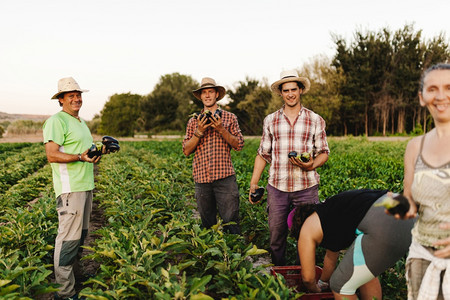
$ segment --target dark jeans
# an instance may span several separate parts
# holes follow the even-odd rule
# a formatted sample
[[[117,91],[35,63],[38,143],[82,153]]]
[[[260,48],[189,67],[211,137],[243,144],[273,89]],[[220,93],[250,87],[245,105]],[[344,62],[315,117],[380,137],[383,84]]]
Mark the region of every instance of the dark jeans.
[[[285,254],[286,250],[286,241],[288,233],[287,218],[291,209],[296,206],[303,203],[318,203],[318,185],[300,191],[290,192],[283,192],[269,185],[267,186],[268,216],[270,236],[270,245],[273,265],[282,266],[286,264]]]
[[[224,226],[224,230],[230,233],[240,234],[239,219],[239,192],[236,180],[236,175],[217,180],[211,183],[195,183],[195,196],[197,204],[197,208],[200,214],[203,227],[209,228],[217,223],[217,212],[218,212],[224,223],[235,222],[235,224]]]

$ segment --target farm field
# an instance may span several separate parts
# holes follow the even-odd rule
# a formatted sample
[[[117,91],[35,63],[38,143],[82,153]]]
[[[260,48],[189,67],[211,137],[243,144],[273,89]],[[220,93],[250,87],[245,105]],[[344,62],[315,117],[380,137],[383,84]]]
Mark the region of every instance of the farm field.
[[[286,286],[283,278],[269,275],[267,264],[255,263],[260,259],[267,262],[269,239],[265,202],[252,206],[248,201],[248,189],[259,139],[248,139],[242,152],[231,152],[241,195],[241,222],[242,236],[224,234],[220,223],[211,229],[202,229],[195,212],[194,185],[191,173],[192,156],[186,159],[181,150],[181,140],[157,141],[121,142],[121,151],[104,157],[96,167],[95,214],[95,231],[91,232],[80,264],[91,267],[92,276],[77,287],[81,294],[91,299],[294,299],[301,295]],[[57,231],[57,220],[50,167],[46,160],[42,143],[1,143],[0,148],[0,237],[0,299],[50,299],[56,287],[53,281],[52,256],[54,239]],[[407,141],[390,141],[372,142],[362,138],[330,139],[331,157],[319,171],[321,176],[320,197],[321,201],[341,191],[360,188],[388,189],[397,192],[401,192],[403,176],[403,154]],[[404,277],[404,259],[381,276],[384,299],[406,299],[406,287]],[[289,264],[296,264],[295,239],[289,239],[287,256]],[[323,251],[318,251],[316,260],[321,261]],[[263,183],[267,183],[267,171],[262,178]]]

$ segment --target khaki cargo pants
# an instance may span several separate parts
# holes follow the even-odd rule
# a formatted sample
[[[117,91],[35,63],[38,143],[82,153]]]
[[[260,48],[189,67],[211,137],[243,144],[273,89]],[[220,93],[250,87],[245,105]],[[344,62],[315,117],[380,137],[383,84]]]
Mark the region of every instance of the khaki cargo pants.
[[[79,252],[81,254],[82,248],[79,247],[83,245],[89,226],[89,221],[92,209],[92,203],[93,191],[87,191],[85,192],[77,192],[61,194],[57,199],[57,208],[59,224],[58,227],[58,233],[55,241],[54,260],[55,277],[56,283],[61,285],[58,295],[62,297],[72,297],[75,293],[75,278],[73,270],[73,265]]]

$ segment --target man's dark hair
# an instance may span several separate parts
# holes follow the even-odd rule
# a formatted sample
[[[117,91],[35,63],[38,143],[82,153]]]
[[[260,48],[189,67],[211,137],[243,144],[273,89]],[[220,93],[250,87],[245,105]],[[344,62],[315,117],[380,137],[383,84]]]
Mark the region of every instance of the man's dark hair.
[[[305,88],[305,86],[299,81],[294,81],[292,82],[296,82],[299,88],[299,89],[304,90]],[[278,88],[281,93],[282,91],[282,85],[289,82],[285,82],[285,83],[279,85]]]
[[[315,210],[316,204],[312,203],[308,203],[306,204],[302,204],[296,207],[295,210],[294,216],[292,222],[292,226],[290,231],[290,235],[294,238],[298,240],[300,231],[305,221],[309,216],[315,212]]]
[[[432,71],[437,70],[450,70],[450,63],[438,63],[434,65],[433,65],[424,71],[421,77],[419,84],[419,91],[422,92],[424,84],[424,80],[427,75]]]
[[[58,95],[58,102],[60,107],[64,106],[63,105],[61,101],[59,101],[59,100],[64,98],[65,92],[64,92]]]

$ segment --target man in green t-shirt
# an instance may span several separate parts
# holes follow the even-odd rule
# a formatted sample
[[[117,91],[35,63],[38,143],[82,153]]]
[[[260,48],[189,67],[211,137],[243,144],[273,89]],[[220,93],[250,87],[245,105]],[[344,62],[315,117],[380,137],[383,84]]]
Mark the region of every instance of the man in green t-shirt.
[[[54,260],[55,278],[57,283],[61,285],[60,289],[55,295],[55,299],[78,299],[75,289],[75,279],[73,271],[73,266],[77,258],[78,253],[82,251],[80,247],[83,243],[88,231],[90,214],[92,209],[92,200],[94,185],[93,163],[97,163],[101,156],[87,157],[88,150],[93,142],[91,133],[84,120],[79,117],[79,112],[82,105],[82,93],[88,90],[82,90],[73,78],[69,77],[58,80],[58,92],[51,98],[58,100],[62,110],[49,118],[43,125],[43,135],[47,158],[52,168],[54,189],[56,195],[58,218],[58,233],[55,241]]]

